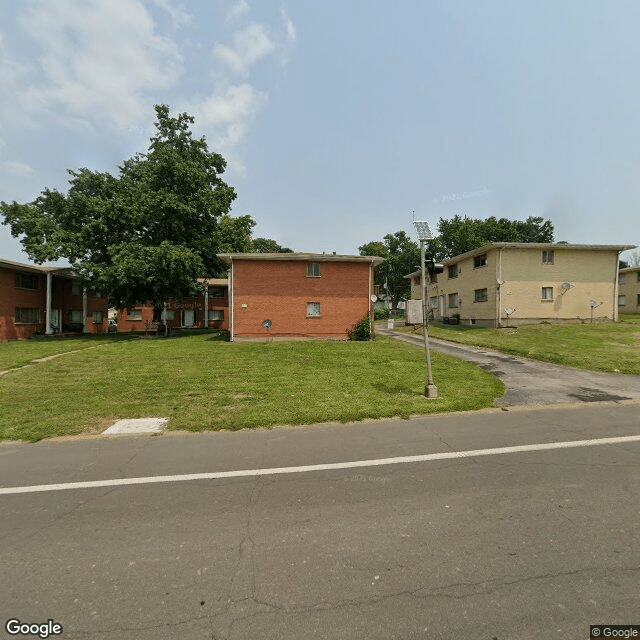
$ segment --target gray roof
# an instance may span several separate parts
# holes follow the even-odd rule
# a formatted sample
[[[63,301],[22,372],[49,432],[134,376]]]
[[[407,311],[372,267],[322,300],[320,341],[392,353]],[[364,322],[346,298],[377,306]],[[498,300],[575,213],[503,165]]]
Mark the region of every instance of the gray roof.
[[[217,256],[228,263],[235,259],[266,261],[272,260],[285,261],[317,261],[364,262],[368,263],[379,264],[384,261],[384,258],[376,256],[365,256],[343,255],[332,253],[328,254],[324,253],[320,254],[314,253],[293,252],[295,253],[224,253]]]

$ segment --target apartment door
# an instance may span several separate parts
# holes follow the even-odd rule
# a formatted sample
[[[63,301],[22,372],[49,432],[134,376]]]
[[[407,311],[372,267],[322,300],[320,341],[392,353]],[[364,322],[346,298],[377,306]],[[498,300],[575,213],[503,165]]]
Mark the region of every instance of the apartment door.
[[[55,332],[62,332],[62,309],[51,309],[51,318],[50,325],[51,329]]]
[[[193,327],[195,324],[195,314],[194,310],[190,309],[182,309],[182,327]]]

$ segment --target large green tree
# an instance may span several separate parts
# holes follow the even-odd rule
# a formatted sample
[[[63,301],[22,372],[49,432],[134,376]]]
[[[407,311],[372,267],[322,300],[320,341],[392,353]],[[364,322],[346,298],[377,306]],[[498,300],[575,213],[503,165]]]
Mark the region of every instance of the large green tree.
[[[428,256],[438,260],[447,259],[470,251],[488,243],[494,242],[545,243],[554,241],[554,230],[552,222],[541,217],[530,216],[523,221],[492,217],[484,219],[476,219],[465,216],[456,215],[450,219],[440,218],[438,225],[438,237],[428,243],[427,250]]]
[[[260,237],[252,240],[251,245],[251,252],[258,253],[293,253],[292,249],[280,245],[274,240]]]
[[[390,295],[394,304],[404,298],[410,297],[410,281],[403,277],[418,269],[420,264],[420,247],[403,231],[398,231],[394,233],[385,235],[382,241],[372,241],[359,247],[359,255],[379,256],[385,258],[384,262],[377,266],[375,272],[375,283],[381,286],[381,291]]]
[[[223,156],[209,150],[205,138],[193,138],[190,128],[195,119],[184,112],[172,118],[167,105],[157,105],[155,128],[148,150],[124,161],[116,176],[84,168],[70,172],[70,186],[66,194],[53,189],[46,189],[32,202],[24,204],[0,202],[0,210],[14,237],[19,237],[27,255],[37,263],[64,258],[79,272],[88,285],[107,294],[111,304],[122,308],[140,301],[152,301],[158,314],[167,299],[193,295],[196,291],[196,278],[203,276],[215,277],[225,274],[226,266],[217,256],[217,252],[246,251],[251,249],[251,230],[255,223],[250,216],[231,218],[228,213],[237,193],[220,178],[227,166]]]

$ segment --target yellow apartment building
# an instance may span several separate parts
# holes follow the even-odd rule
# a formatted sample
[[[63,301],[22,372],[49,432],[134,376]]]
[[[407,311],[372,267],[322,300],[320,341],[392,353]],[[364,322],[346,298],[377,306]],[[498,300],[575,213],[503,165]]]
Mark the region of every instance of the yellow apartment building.
[[[640,313],[640,266],[619,269],[618,286],[618,307],[619,313],[630,314],[636,314]]]
[[[428,306],[436,321],[459,314],[460,323],[491,327],[513,326],[543,322],[616,321],[618,317],[618,265],[620,252],[634,247],[617,245],[592,245],[541,243],[513,243],[495,242],[442,262],[445,270],[427,285]],[[412,280],[412,299],[421,299],[420,271],[405,276]]]

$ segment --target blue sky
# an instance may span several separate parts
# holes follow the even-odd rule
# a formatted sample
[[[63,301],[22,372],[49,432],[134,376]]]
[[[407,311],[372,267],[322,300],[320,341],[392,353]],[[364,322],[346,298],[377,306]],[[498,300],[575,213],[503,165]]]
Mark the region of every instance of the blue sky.
[[[44,187],[66,189],[67,167],[116,172],[118,163],[147,147],[154,117],[153,104],[163,103],[196,116],[195,130],[229,161],[224,178],[239,193],[231,215],[251,214],[258,222],[255,233],[300,251],[356,253],[359,245],[400,229],[412,233],[411,212],[432,222],[458,214],[523,219],[532,214],[553,220],[557,240],[582,243],[640,244],[640,4],[635,1],[543,0],[534,3],[463,0],[378,2],[215,0],[184,2],[165,0],[26,0],[0,3],[0,200],[30,202]],[[0,258],[28,261],[6,227],[0,226]]]

